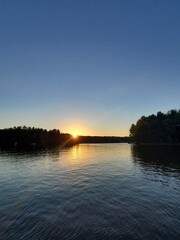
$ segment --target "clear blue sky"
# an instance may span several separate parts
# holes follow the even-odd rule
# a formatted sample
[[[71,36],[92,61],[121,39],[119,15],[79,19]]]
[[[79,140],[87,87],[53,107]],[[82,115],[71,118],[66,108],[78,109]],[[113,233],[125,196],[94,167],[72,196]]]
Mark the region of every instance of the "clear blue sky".
[[[0,0],[0,128],[23,125],[47,128],[47,129],[58,128],[64,132],[72,132],[76,131],[80,134],[99,135],[128,135],[131,124],[136,122],[142,115],[148,115],[160,111],[165,112],[171,109],[180,109],[180,0],[59,0]]]

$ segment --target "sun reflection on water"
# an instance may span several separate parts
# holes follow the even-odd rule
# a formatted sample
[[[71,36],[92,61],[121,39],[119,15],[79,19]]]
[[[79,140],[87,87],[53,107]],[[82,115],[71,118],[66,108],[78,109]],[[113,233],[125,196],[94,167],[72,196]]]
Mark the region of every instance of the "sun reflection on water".
[[[85,164],[86,160],[85,159],[85,154],[84,147],[83,149],[80,145],[76,145],[68,149],[68,152],[66,152],[67,155],[65,159],[66,163],[67,166],[68,164],[68,167],[74,166],[72,167],[79,166]]]

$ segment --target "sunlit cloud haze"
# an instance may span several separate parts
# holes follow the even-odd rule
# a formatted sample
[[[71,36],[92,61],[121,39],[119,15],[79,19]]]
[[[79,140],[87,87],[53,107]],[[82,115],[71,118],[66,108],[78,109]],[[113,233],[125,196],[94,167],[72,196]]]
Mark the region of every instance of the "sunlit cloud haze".
[[[160,111],[165,112],[171,109],[179,109],[180,97],[179,91],[180,87],[180,30],[179,26],[180,18],[180,1],[160,1],[154,0],[150,1],[134,0],[121,1],[117,0],[70,0],[54,1],[46,0],[18,1],[9,0],[0,2],[0,108],[1,112],[0,123],[0,128],[22,125],[41,127],[49,129],[58,128],[63,132],[68,132],[89,135],[117,135],[124,136],[129,134],[129,129],[132,123],[136,122],[139,117]]]

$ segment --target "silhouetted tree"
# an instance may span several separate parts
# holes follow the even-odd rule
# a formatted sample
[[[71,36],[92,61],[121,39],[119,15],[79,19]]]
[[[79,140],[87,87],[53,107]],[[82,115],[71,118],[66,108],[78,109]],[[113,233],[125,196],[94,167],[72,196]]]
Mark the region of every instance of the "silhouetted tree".
[[[34,128],[23,126],[24,127],[19,126],[14,128],[2,129],[0,131],[0,147],[9,148],[17,147],[18,148],[28,148],[32,147],[41,148],[47,148],[56,146],[60,144],[61,142],[61,137],[60,131],[55,129],[47,131],[46,129],[38,128]]]
[[[180,110],[170,110],[165,114],[161,112],[158,112],[157,115],[151,115],[147,117],[142,117],[138,120],[136,124],[132,124],[130,130],[130,135],[134,140],[135,142],[140,143],[179,143],[180,141]]]

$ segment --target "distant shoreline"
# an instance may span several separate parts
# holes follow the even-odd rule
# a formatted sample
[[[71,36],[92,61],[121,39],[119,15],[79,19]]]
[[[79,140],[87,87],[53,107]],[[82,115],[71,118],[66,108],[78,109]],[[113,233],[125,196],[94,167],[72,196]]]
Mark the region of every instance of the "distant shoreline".
[[[12,128],[4,129],[0,129],[0,148],[3,149],[28,149],[32,149],[36,150],[41,149],[48,149],[59,146],[62,148],[66,146],[72,146],[76,144],[87,143],[130,143],[132,142],[132,138],[128,137],[106,136],[74,136],[70,134],[66,133],[61,133],[58,129],[48,130],[40,128],[29,127],[23,126],[24,127],[21,126]]]

